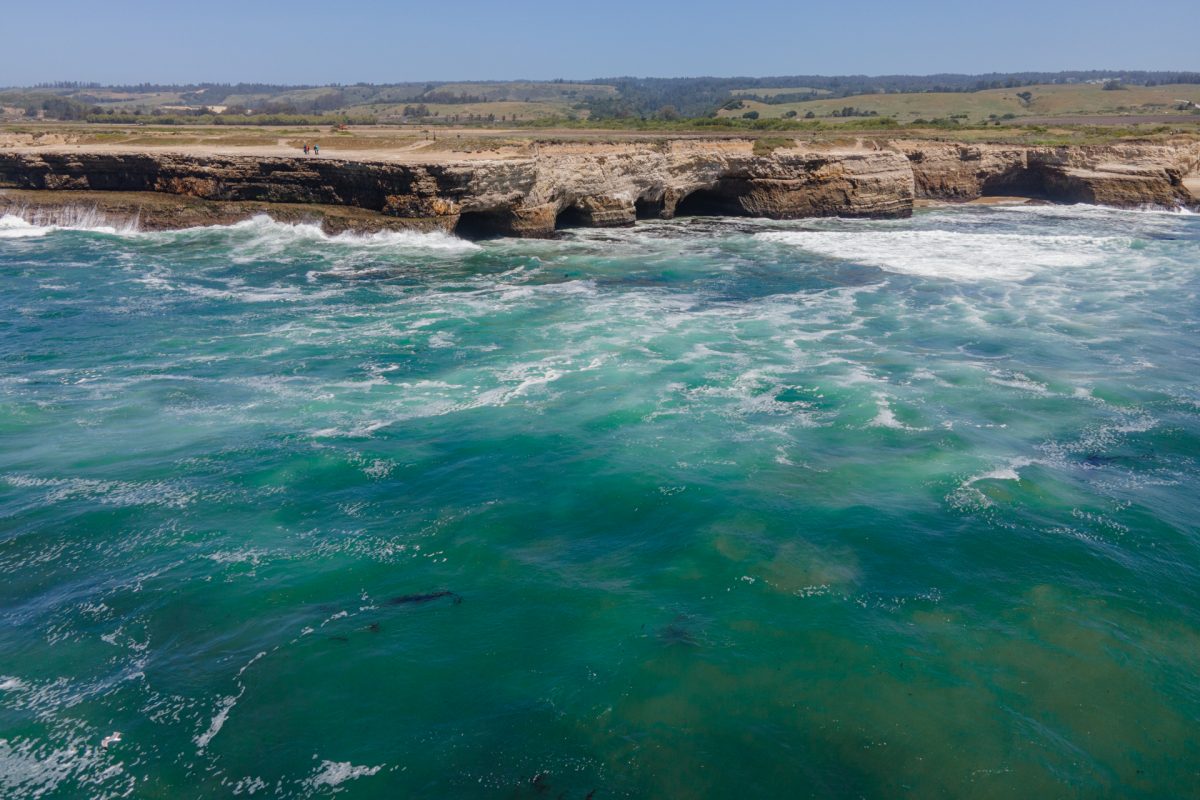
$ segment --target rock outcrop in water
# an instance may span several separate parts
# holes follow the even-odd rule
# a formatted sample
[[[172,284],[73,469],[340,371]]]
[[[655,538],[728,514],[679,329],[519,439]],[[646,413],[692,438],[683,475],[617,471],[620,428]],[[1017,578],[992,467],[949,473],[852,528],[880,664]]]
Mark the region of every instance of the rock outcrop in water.
[[[397,227],[450,230],[469,236],[545,236],[564,226],[625,226],[640,218],[668,218],[684,214],[754,216],[783,219],[823,216],[900,217],[911,214],[914,199],[967,200],[991,194],[1126,206],[1195,204],[1187,182],[1200,165],[1200,143],[1114,145],[1101,147],[1029,147],[920,141],[872,142],[847,148],[806,143],[759,154],[747,140],[683,139],[600,145],[546,145],[529,158],[454,160],[416,163],[244,155],[203,155],[26,149],[0,153],[0,188],[38,191],[37,195],[8,192],[0,198],[0,209],[35,208],[46,214],[57,203],[44,192],[150,193],[187,198],[181,207],[96,194],[95,204],[120,217],[136,216],[143,227],[157,228],[232,221],[266,210],[284,220],[315,220],[331,230]]]

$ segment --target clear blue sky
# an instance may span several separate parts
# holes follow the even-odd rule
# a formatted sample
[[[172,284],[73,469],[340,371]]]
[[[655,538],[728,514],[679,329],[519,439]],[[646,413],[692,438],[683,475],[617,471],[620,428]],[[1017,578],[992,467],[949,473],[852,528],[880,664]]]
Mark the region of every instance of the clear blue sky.
[[[817,3],[792,0],[646,0],[477,2],[473,0],[380,1],[172,0],[42,0],[38,2],[4,2],[0,22],[0,86],[59,80],[126,82],[258,81],[284,83],[531,78],[584,78],[623,75],[654,76],[968,72],[1080,69],[1200,70],[1199,0],[1166,0],[1069,2],[1018,0],[980,2],[833,0]]]

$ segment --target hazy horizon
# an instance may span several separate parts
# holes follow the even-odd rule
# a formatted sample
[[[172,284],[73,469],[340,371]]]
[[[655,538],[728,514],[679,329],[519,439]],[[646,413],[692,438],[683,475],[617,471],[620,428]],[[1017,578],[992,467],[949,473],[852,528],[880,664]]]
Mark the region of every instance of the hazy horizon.
[[[552,78],[536,78],[528,76],[470,77],[447,78],[424,76],[392,80],[360,81],[318,81],[297,83],[248,80],[195,80],[161,81],[146,79],[123,81],[98,81],[83,77],[73,77],[19,84],[0,84],[0,88],[20,89],[41,86],[52,87],[56,84],[96,85],[100,87],[148,85],[155,86],[184,86],[258,84],[292,88],[368,85],[384,86],[392,84],[451,83],[477,84],[494,83],[547,83],[561,80],[566,83],[586,83],[610,80],[732,80],[743,79],[756,81],[790,77],[818,77],[827,79],[850,78],[881,79],[896,77],[929,78],[959,76],[979,78],[1035,73],[1062,75],[1078,73],[1109,73],[1118,74],[1196,72],[1200,70],[1174,69],[1159,70],[1103,67],[1082,67],[1057,70],[1017,70],[992,72],[872,73],[711,74],[670,76],[660,75],[630,75],[556,76]]]
[[[1189,71],[1199,68],[1186,21],[1192,12],[1183,2],[1168,0],[1143,4],[1136,15],[1111,0],[1095,3],[1083,15],[1072,5],[1016,0],[1001,12],[924,0],[902,7],[873,0],[853,6],[795,6],[776,0],[751,0],[738,6],[736,16],[712,0],[645,7],[627,0],[594,7],[570,8],[540,0],[514,8],[485,3],[399,8],[371,1],[346,8],[308,0],[251,5],[223,0],[169,9],[141,0],[97,6],[69,0],[55,7],[64,22],[51,36],[10,36],[0,54],[0,85],[19,86],[66,81],[106,83],[263,83],[301,85],[443,81],[590,79],[622,76],[673,77],[821,75],[913,75],[1072,71],[1120,60],[1119,71]],[[9,31],[42,30],[47,25],[42,8],[19,6],[5,11]]]

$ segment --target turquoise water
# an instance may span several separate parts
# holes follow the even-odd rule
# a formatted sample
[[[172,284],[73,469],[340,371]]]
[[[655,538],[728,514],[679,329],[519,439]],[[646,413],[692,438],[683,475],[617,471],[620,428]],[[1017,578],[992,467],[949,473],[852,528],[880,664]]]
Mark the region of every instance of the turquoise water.
[[[573,231],[556,240],[470,243],[439,235],[329,236],[260,219],[230,227],[157,234],[36,228],[9,217],[0,223],[0,789],[2,797],[615,797],[1197,797],[1200,778],[1200,216],[1076,207],[960,208],[890,222],[681,219],[617,231]]]

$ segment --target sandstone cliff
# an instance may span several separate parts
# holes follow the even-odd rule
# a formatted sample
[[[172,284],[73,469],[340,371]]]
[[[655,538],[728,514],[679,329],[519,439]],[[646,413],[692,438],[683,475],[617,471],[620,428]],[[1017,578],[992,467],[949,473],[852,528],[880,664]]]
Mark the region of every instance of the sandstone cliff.
[[[543,236],[564,225],[609,226],[632,224],[639,217],[671,218],[678,212],[790,218],[808,216],[903,216],[912,212],[913,176],[906,157],[897,151],[810,152],[790,150],[755,156],[747,142],[698,143],[685,141],[578,148],[562,146],[531,158],[413,164],[361,161],[243,156],[0,151],[0,187],[43,190],[155,192],[209,201],[349,206],[422,225],[457,230],[469,235]]]
[[[1195,205],[1200,198],[1193,197],[1184,180],[1200,169],[1200,142],[1185,140],[1167,144],[1119,144],[1099,146],[1019,147],[1001,145],[928,142],[898,142],[894,145],[911,160],[917,198],[967,200],[989,195],[1014,195],[1071,203],[1087,203],[1125,207],[1153,206],[1170,207]]]
[[[1200,165],[1200,142],[1094,147],[1024,147],[916,141],[875,142],[846,147],[800,144],[756,153],[751,141],[682,139],[629,143],[541,146],[531,157],[420,162],[154,152],[134,153],[29,148],[0,152],[0,187],[40,192],[0,197],[0,208],[55,205],[44,192],[101,192],[110,213],[137,218],[145,227],[173,227],[239,218],[268,209],[282,219],[312,219],[331,229],[397,227],[439,228],[475,237],[493,235],[544,236],[563,226],[625,226],[640,218],[670,218],[678,214],[741,215],[784,219],[818,216],[900,217],[910,215],[915,197],[959,201],[996,193],[1123,206],[1195,204],[1188,187]],[[145,199],[166,195],[185,199],[176,207]]]

